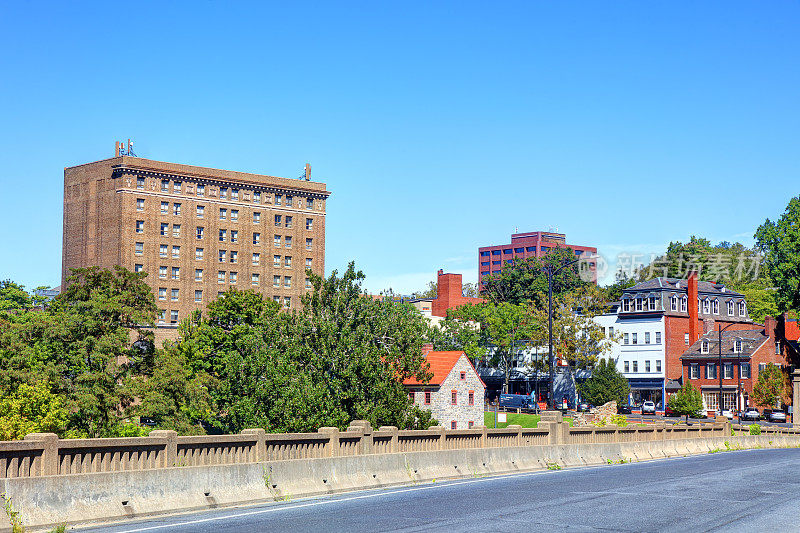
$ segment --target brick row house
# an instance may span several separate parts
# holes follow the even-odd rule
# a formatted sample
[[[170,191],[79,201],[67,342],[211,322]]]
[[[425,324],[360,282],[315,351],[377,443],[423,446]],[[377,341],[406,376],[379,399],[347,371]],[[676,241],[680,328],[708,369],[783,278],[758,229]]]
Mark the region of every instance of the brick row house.
[[[411,401],[421,408],[430,410],[433,416],[441,426],[451,429],[466,429],[483,425],[485,385],[463,351],[433,351],[431,344],[425,344],[422,349],[429,366],[429,371],[433,376],[429,383],[424,384],[415,379],[404,380]]]

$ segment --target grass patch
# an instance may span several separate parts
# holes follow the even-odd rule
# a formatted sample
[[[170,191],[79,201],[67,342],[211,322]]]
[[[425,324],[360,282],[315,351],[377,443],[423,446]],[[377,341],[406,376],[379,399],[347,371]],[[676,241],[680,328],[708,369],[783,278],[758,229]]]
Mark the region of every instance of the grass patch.
[[[536,414],[528,414],[506,413],[507,417],[507,422],[503,423],[498,422],[497,428],[505,428],[509,425],[519,425],[524,428],[536,428],[540,419],[540,415]],[[495,413],[492,411],[486,411],[484,414],[484,425],[488,428],[494,428]],[[573,424],[573,419],[569,417],[564,417],[564,420],[569,422],[571,428]]]

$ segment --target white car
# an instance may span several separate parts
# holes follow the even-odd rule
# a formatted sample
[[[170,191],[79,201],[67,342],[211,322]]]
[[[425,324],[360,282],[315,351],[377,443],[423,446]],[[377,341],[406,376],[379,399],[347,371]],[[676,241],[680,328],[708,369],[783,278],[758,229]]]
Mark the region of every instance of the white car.
[[[650,401],[646,401],[642,403],[641,411],[642,415],[649,414],[655,415],[656,411],[656,408],[654,402]]]
[[[731,410],[723,410],[721,415],[731,420],[733,419],[733,414]]]

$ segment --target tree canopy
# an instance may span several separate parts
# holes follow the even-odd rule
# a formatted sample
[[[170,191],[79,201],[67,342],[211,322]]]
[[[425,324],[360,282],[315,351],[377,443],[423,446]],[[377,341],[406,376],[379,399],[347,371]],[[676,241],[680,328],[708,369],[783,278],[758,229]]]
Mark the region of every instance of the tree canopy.
[[[689,416],[694,416],[698,414],[702,408],[703,402],[701,392],[693,387],[691,383],[687,382],[682,388],[670,396],[668,404],[670,409],[676,414],[680,416],[685,416],[687,421]]]
[[[630,387],[628,381],[618,370],[614,361],[610,359],[600,359],[593,369],[591,377],[578,386],[580,392],[584,399],[594,406],[598,406],[614,400],[618,406],[627,405],[630,391]]]
[[[785,388],[786,377],[780,367],[769,363],[763,370],[759,370],[757,379],[753,387],[753,391],[751,396],[756,405],[764,407],[774,407],[782,397]]]
[[[755,236],[758,248],[765,256],[765,263],[768,271],[777,289],[775,296],[775,302],[779,311],[800,311],[800,196],[791,199],[784,212],[778,220],[774,222],[768,219],[757,229]]]

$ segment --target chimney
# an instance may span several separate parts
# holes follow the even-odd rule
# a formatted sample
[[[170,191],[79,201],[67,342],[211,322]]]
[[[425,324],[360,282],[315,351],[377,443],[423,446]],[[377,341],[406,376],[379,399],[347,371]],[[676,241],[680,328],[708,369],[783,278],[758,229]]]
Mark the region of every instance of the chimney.
[[[445,317],[448,309],[457,305],[463,303],[462,294],[462,275],[449,273],[445,274],[441,268],[437,273],[437,297],[432,304],[432,315],[436,316]]]
[[[433,351],[433,344],[431,343],[426,343],[422,345],[421,349],[423,356],[427,356],[429,352]]]
[[[698,330],[698,287],[697,272],[693,271],[689,273],[688,282],[688,296],[689,330],[689,344],[690,346],[699,339]]]
[[[778,321],[771,316],[767,315],[764,319],[764,334],[772,338],[777,338],[777,333]]]

